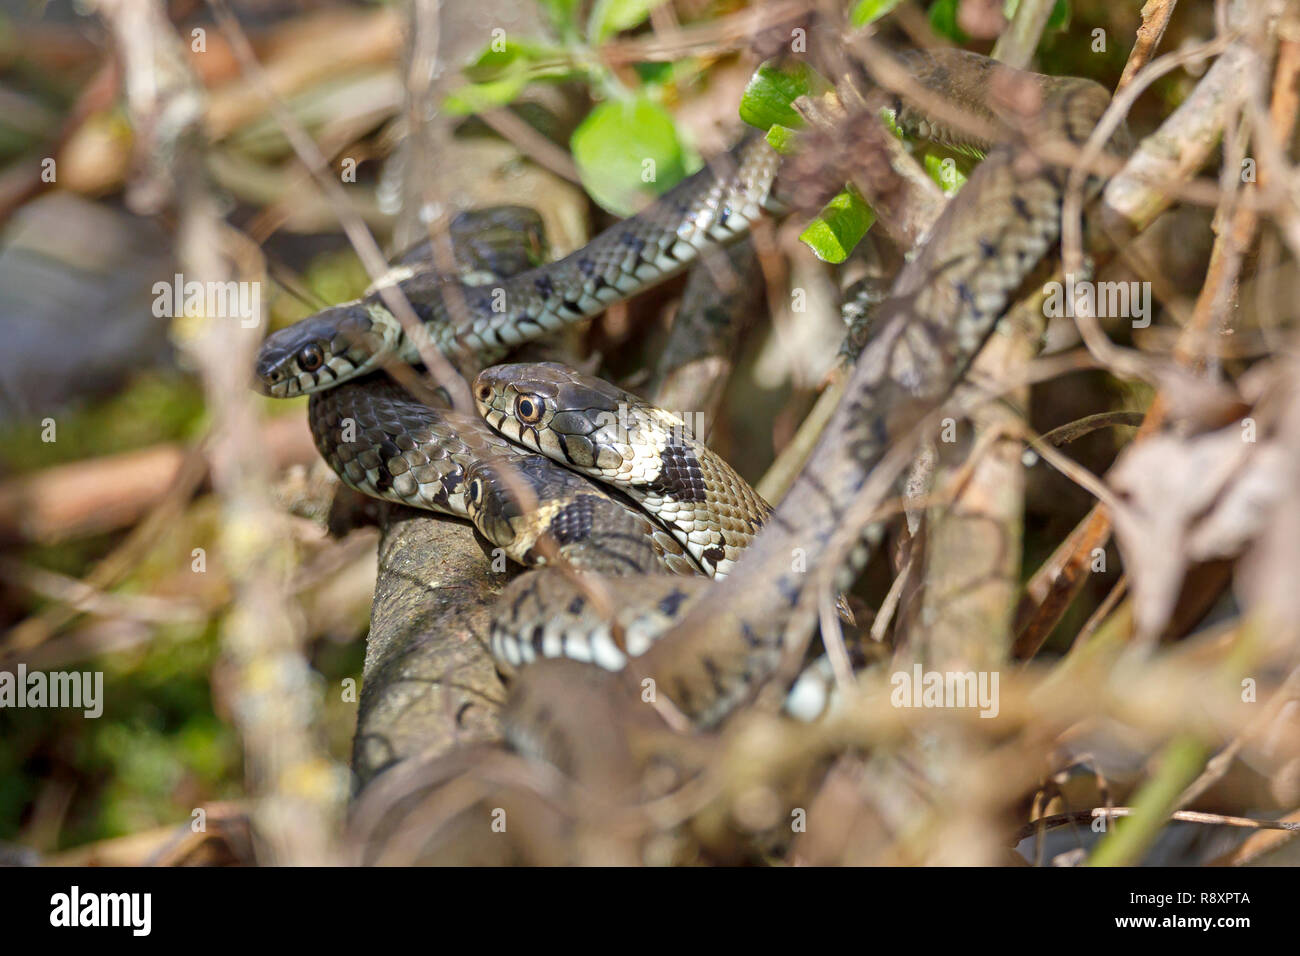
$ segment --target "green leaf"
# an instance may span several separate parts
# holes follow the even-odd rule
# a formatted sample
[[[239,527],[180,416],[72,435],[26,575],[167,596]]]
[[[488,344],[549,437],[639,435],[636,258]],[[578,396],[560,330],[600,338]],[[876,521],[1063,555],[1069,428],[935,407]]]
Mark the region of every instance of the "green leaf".
[[[797,131],[774,123],[768,130],[765,136],[766,141],[780,154],[787,155],[794,153],[797,147]]]
[[[1049,17],[1045,29],[1047,31],[1059,32],[1068,28],[1071,21],[1071,8],[1068,0],[1057,0]]]
[[[933,152],[927,152],[923,159],[925,170],[935,183],[948,195],[954,194],[966,181],[967,175],[958,162],[951,156],[946,156]]]
[[[894,135],[897,139],[907,141],[907,136],[903,129],[898,125],[896,113],[893,108],[886,108],[881,110],[880,117],[887,130]]]
[[[597,0],[588,19],[587,36],[589,42],[599,43],[616,33],[639,25],[647,19],[651,9],[661,4],[665,0]]]
[[[581,70],[565,50],[540,44],[508,40],[498,50],[489,45],[462,73],[473,82],[449,93],[442,104],[447,111],[461,115],[470,114],[506,105],[514,100],[531,82],[540,81],[558,82],[581,74]]]
[[[505,40],[497,50],[491,44],[471,63],[462,70],[466,78],[474,82],[490,82],[517,75],[524,74],[534,79],[568,77],[580,69],[566,49],[527,41]]]
[[[802,95],[818,95],[830,88],[828,82],[807,64],[799,63],[780,69],[770,61],[760,65],[751,78],[742,96],[739,111],[741,119],[748,124],[765,130],[774,125],[797,129],[803,127],[803,119],[791,104]]]
[[[877,20],[889,13],[900,4],[902,0],[859,0],[850,15],[850,22],[853,27],[860,27]]]
[[[857,191],[850,187],[831,200],[801,234],[800,238],[821,260],[833,263],[840,263],[844,261],[874,222],[876,218],[874,212]]]
[[[672,81],[677,64],[672,62],[644,62],[631,65],[641,83],[647,85],[664,85]]]
[[[563,37],[576,36],[577,32],[577,14],[582,0],[538,0],[556,31]]]
[[[443,102],[443,108],[454,115],[469,115],[507,105],[519,96],[530,81],[527,76],[521,75],[483,83],[469,84],[447,94]]]
[[[643,96],[631,100],[605,102],[595,107],[572,134],[571,148],[583,185],[595,201],[610,212],[623,216],[633,214],[649,199],[673,186],[687,174],[687,157],[670,114],[661,106]]]
[[[1068,0],[1056,0],[1045,27],[1045,31],[1058,32],[1068,28],[1071,18],[1071,10]],[[1014,16],[1019,6],[1020,0],[1005,0],[1003,8],[1003,15],[1009,22]]]
[[[957,24],[957,13],[959,0],[937,0],[929,11],[929,23],[936,33],[959,44],[966,44],[970,38],[960,28]]]

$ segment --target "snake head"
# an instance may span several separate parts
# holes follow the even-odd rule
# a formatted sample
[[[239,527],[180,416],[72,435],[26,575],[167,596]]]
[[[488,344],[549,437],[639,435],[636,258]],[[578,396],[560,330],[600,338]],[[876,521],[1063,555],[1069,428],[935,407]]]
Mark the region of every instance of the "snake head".
[[[466,514],[487,540],[505,549],[508,556],[524,562],[523,554],[542,532],[544,518],[539,512],[539,505],[564,494],[568,487],[568,479],[582,480],[570,472],[564,472],[548,460],[532,454],[513,453],[476,459],[467,466],[463,475]]]
[[[327,308],[268,336],[259,350],[255,367],[258,388],[265,394],[279,398],[288,398],[312,392],[356,377],[377,368],[382,359],[394,353],[400,337],[400,327],[394,317],[381,307],[363,302],[354,302]]]
[[[537,450],[541,433],[547,426],[555,411],[560,387],[550,369],[568,370],[554,363],[498,365],[482,370],[475,379],[473,391],[477,409],[492,427],[504,435]],[[538,375],[539,370],[547,374]]]
[[[554,362],[497,365],[480,371],[473,388],[477,408],[492,427],[506,437],[559,461],[580,468],[598,467],[607,456],[611,465],[622,462],[622,455],[609,443],[621,444],[626,434],[625,412],[629,403],[637,401],[633,396],[601,380]]]

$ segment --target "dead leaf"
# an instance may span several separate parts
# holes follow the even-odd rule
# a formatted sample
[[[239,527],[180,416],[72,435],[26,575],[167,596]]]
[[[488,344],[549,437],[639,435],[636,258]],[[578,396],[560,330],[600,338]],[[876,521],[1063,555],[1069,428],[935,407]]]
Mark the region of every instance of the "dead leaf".
[[[1190,437],[1159,435],[1124,450],[1107,480],[1122,501],[1114,516],[1116,536],[1132,586],[1138,633],[1149,638],[1162,630],[1175,606],[1186,570],[1191,563],[1237,556],[1259,535],[1287,489],[1288,455],[1274,442],[1245,440],[1246,431],[1237,422],[1216,431]]]

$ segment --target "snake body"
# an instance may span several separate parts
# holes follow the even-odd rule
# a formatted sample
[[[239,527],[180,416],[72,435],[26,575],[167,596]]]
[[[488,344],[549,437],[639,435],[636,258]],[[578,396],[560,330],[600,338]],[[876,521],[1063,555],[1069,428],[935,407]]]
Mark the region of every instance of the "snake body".
[[[359,380],[311,396],[309,418],[315,444],[324,459],[348,486],[372,497],[471,520],[486,539],[518,563],[543,566],[553,559],[539,544],[548,534],[561,557],[576,568],[606,573],[654,573],[699,574],[699,568],[673,537],[632,506],[571,471],[508,443],[477,417],[434,408],[415,400],[393,382],[381,378],[377,381]]]
[[[666,505],[665,526],[701,565],[725,581],[642,573],[581,641],[578,624],[591,629],[590,604],[578,579],[519,578],[502,597],[501,632],[494,623],[494,646],[514,666],[560,653],[613,668],[638,655],[637,667],[624,671],[628,699],[635,700],[648,675],[687,717],[705,726],[718,722],[774,674],[786,636],[811,631],[816,608],[804,599],[810,589],[829,594],[846,586],[865,560],[862,526],[848,521],[850,509],[885,454],[943,401],[993,329],[1013,294],[1058,238],[1067,171],[1040,160],[992,107],[997,83],[1021,84],[1039,99],[1033,134],[1080,148],[1110,100],[1094,81],[1026,74],[959,50],[912,54],[905,62],[922,88],[956,104],[1003,135],[974,141],[904,99],[893,104],[901,128],[954,145],[972,144],[988,152],[880,305],[841,402],[802,474],[771,517],[757,496],[732,495],[740,504],[701,532],[685,505],[708,484],[677,449],[657,440],[632,455],[635,474],[624,490],[644,505]],[[770,202],[778,157],[762,140],[754,138],[562,261],[481,287],[418,274],[400,282],[431,339],[442,350],[492,361],[510,346],[585,317],[684,268],[707,245],[735,240]],[[269,337],[257,362],[261,387],[272,396],[314,391],[313,422],[329,407],[335,427],[363,388],[332,387],[374,369],[384,357],[412,358],[414,349],[373,295],[320,313]],[[475,395],[488,420],[515,439],[601,478],[630,465],[623,453],[603,452],[593,440],[603,425],[590,414],[593,401],[560,406],[559,389],[575,392],[575,381],[526,381],[510,366],[480,374]],[[459,467],[462,484],[469,462],[425,449],[435,429],[426,413],[409,410],[344,454],[317,437],[336,472],[362,491],[421,506],[464,503],[466,492],[429,490]],[[545,714],[516,706],[506,717],[529,739],[546,738]],[[668,424],[646,412],[629,432]],[[505,452],[496,436],[485,434],[468,443]],[[443,419],[462,438],[482,425]],[[542,405],[520,413],[521,395]],[[1126,145],[1118,135],[1107,148],[1119,155]],[[791,562],[795,552],[808,556],[806,569]],[[658,560],[664,566],[671,551],[660,545]],[[866,542],[872,544],[880,529],[868,527]],[[547,661],[533,666],[544,681]],[[612,393],[594,387],[604,404]]]
[[[353,381],[311,396],[308,416],[319,453],[347,485],[373,497],[471,520],[485,538],[518,564],[542,568],[560,559],[586,579],[548,570],[534,571],[511,582],[500,597],[491,625],[490,648],[501,669],[507,673],[540,658],[566,657],[615,670],[647,648],[667,627],[681,602],[697,597],[706,581],[695,561],[677,539],[638,508],[573,471],[506,441],[480,418],[434,408],[417,401],[392,382],[384,379]],[[616,608],[599,609],[589,597],[600,585],[595,577],[637,575],[637,587],[629,596],[621,593]],[[565,368],[565,379],[580,389],[585,377]],[[553,375],[558,369],[548,365],[541,370]]]
[[[1034,135],[1081,149],[1110,102],[1107,90],[1089,79],[1046,77],[1006,68],[976,54],[946,51],[914,55],[909,62],[915,78],[929,91],[970,108],[977,118],[1004,129],[1005,140],[980,142],[988,153],[945,209],[918,253],[903,268],[874,319],[872,336],[859,355],[840,402],[805,467],[738,569],[683,612],[672,632],[649,649],[637,668],[654,677],[688,715],[705,725],[718,722],[776,671],[785,636],[809,633],[817,610],[804,596],[810,591],[844,587],[866,560],[881,528],[850,521],[850,511],[888,450],[909,437],[926,416],[942,404],[995,327],[1015,292],[1058,239],[1068,171],[1039,159],[1026,146],[1020,131],[1003,126],[990,106],[997,81],[1032,89],[1039,101]],[[931,133],[954,143],[956,134],[937,121],[922,127],[924,112],[900,101],[895,112],[905,130]],[[1107,143],[1107,151],[1122,156],[1129,144],[1122,130]],[[797,549],[810,557],[806,574],[792,570],[790,556]],[[1100,182],[1092,177],[1087,190],[1094,195]]]
[[[598,314],[611,304],[676,275],[696,261],[703,249],[741,239],[769,204],[779,156],[760,136],[750,136],[704,169],[675,186],[644,211],[603,232],[583,248],[554,263],[519,273],[496,283],[478,284],[424,270],[395,282],[421,321],[423,333],[435,347],[452,356],[474,356],[480,363],[493,362],[513,346]],[[418,349],[375,291],[356,301],[333,306],[267,337],[255,363],[258,382],[265,393],[283,398],[326,388],[378,369],[385,360],[419,361]]]

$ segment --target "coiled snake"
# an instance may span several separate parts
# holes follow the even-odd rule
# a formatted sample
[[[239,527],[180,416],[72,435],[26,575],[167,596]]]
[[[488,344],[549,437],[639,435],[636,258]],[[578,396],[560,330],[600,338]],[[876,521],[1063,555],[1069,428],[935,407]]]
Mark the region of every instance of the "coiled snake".
[[[843,398],[803,471],[770,518],[759,501],[731,488],[731,510],[701,529],[686,507],[689,498],[709,496],[695,457],[661,444],[619,453],[601,451],[589,411],[614,393],[559,369],[488,368],[475,382],[475,399],[492,424],[523,443],[592,473],[633,463],[643,469],[625,489],[635,500],[668,506],[670,537],[648,523],[613,561],[648,569],[685,571],[692,559],[720,579],[648,574],[620,586],[613,619],[579,638],[571,625],[588,610],[581,581],[562,577],[545,593],[522,577],[502,596],[497,650],[513,665],[558,652],[615,668],[639,653],[633,666],[608,679],[632,702],[640,699],[641,681],[650,676],[681,712],[704,727],[719,721],[775,672],[786,636],[810,632],[815,611],[804,592],[843,589],[865,560],[861,528],[843,527],[851,507],[884,454],[945,399],[996,324],[1013,294],[1057,240],[1068,170],[1048,163],[1029,149],[1026,125],[1034,140],[1082,147],[1110,100],[1104,88],[1089,80],[1047,77],[1011,70],[975,53],[936,51],[908,55],[904,62],[923,90],[954,105],[996,134],[980,142],[906,101],[894,101],[896,121],[903,130],[952,144],[975,143],[988,152],[898,277],[848,381]],[[499,492],[493,465],[458,459],[457,442],[525,461],[520,474],[540,467],[474,419],[433,412],[379,384],[356,381],[388,359],[414,359],[414,348],[376,296],[323,311],[267,338],[256,367],[263,390],[278,397],[313,391],[312,422],[322,452],[344,480],[369,493],[425,507],[466,506],[493,541],[513,541],[501,516],[520,510],[520,494]],[[459,284],[450,296],[445,281],[419,274],[400,283],[434,344],[451,355],[493,361],[509,346],[587,316],[686,267],[707,245],[736,239],[771,201],[780,160],[762,139],[751,138],[650,206],[556,264],[528,270],[493,287]],[[575,556],[586,546],[572,530],[599,512],[630,527],[642,520],[614,495],[551,511],[551,538]],[[1031,92],[1040,105],[1029,123],[1010,123],[992,107],[997,93],[1012,87]],[[525,705],[512,712],[518,736],[535,742],[547,732]],[[358,424],[352,443],[336,437],[347,417]],[[537,541],[527,535],[510,546],[523,558]],[[512,645],[503,637],[507,623],[526,636]],[[1116,154],[1127,148],[1122,132],[1107,147]],[[562,394],[593,391],[573,406]],[[795,567],[794,553],[807,555],[807,567]],[[460,485],[444,480],[459,469]]]

